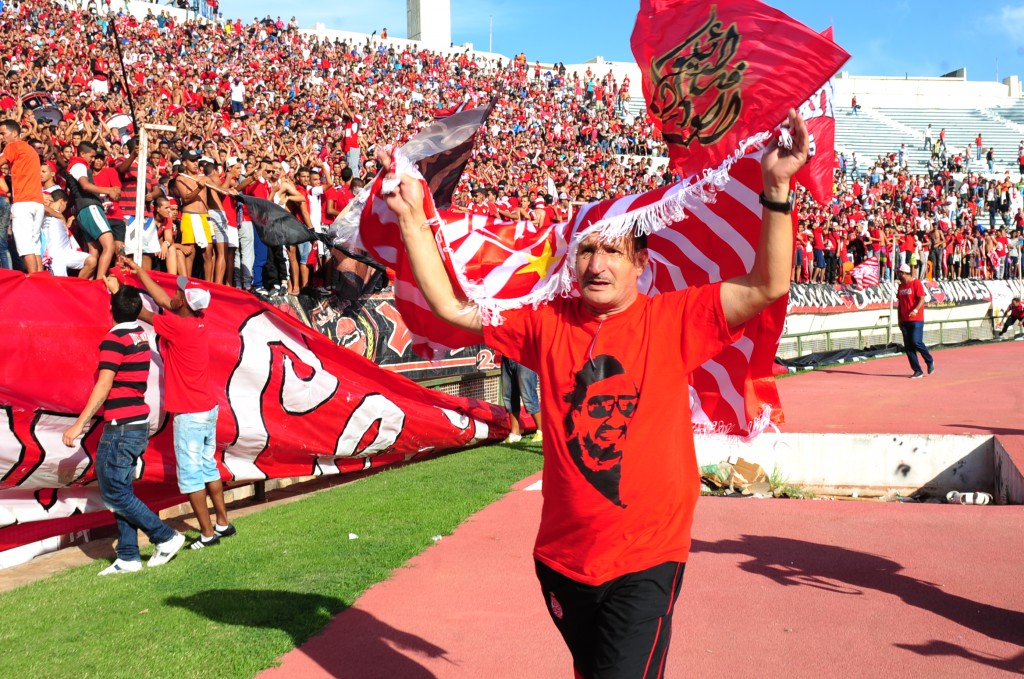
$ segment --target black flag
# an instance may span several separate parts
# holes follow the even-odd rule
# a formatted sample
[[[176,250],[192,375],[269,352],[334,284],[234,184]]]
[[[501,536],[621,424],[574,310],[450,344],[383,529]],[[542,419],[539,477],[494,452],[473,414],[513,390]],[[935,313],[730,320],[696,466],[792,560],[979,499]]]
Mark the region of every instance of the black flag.
[[[235,198],[244,204],[249,210],[253,225],[264,244],[268,246],[280,246],[293,245],[317,240],[317,235],[285,209],[270,201],[242,194],[238,194]]]
[[[403,152],[409,160],[415,164],[428,184],[437,209],[449,209],[454,191],[471,156],[475,134],[486,121],[495,103],[492,99],[486,106],[469,109],[458,108],[454,114],[439,118],[403,146]]]

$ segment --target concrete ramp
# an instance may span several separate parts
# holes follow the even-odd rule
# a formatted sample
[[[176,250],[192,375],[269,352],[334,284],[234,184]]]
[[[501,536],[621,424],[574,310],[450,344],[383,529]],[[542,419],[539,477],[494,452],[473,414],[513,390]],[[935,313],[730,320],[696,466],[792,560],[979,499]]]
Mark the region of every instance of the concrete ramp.
[[[998,504],[1020,504],[1021,473],[1009,458],[1003,446],[991,435],[919,434],[851,434],[781,433],[764,435],[745,443],[723,436],[700,437],[697,442],[698,463],[702,466],[737,457],[760,465],[783,483],[822,495],[869,497],[917,495],[942,498],[950,491],[979,491],[991,493]]]

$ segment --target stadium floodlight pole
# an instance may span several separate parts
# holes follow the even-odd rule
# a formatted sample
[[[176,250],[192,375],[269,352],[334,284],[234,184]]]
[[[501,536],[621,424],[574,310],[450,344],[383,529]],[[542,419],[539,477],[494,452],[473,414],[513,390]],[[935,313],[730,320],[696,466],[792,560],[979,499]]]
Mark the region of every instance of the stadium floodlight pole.
[[[135,211],[135,217],[132,230],[126,236],[126,250],[132,254],[136,263],[142,267],[143,247],[143,233],[145,229],[145,215],[146,177],[148,158],[148,131],[159,131],[176,132],[176,125],[144,124],[141,128],[137,148],[138,152],[137,159],[137,187]]]

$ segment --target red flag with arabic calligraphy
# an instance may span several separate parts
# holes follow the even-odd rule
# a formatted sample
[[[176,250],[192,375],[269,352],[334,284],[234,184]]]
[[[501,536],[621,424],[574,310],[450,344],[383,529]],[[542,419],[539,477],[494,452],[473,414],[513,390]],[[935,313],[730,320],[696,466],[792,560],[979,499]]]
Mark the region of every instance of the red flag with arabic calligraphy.
[[[833,82],[830,78],[801,106],[799,110],[806,123],[811,142],[810,157],[808,161],[795,176],[796,181],[806,187],[819,204],[827,204],[832,200],[834,188],[835,144],[834,90]],[[831,27],[822,32],[822,36],[833,41],[833,31]]]
[[[800,107],[850,56],[830,39],[810,29],[781,12],[755,0],[741,0],[713,3],[703,0],[642,0],[631,40],[633,52],[642,73],[643,91],[650,111],[669,148],[671,169],[685,176],[718,165],[749,137],[782,123],[788,109]]]

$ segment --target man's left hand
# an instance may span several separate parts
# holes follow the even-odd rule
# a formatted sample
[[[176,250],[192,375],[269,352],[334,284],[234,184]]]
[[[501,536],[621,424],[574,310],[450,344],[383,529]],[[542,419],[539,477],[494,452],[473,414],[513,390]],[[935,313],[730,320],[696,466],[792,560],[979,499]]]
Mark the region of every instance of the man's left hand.
[[[762,157],[762,170],[765,196],[770,200],[783,201],[788,195],[790,180],[808,160],[809,150],[809,135],[804,119],[793,109],[789,109],[787,125],[792,138],[792,149],[786,149],[779,146],[778,140],[773,140],[766,149]]]

